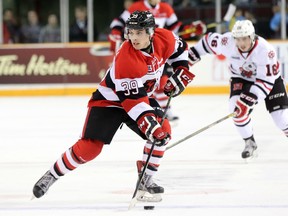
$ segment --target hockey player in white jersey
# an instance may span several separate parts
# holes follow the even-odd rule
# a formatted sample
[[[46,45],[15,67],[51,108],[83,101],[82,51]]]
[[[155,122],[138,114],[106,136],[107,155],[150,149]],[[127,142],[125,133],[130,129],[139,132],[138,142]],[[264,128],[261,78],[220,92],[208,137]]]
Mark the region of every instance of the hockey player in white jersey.
[[[234,123],[241,136],[245,142],[245,147],[242,153],[242,158],[248,158],[252,156],[257,147],[253,134],[253,130],[250,115],[254,106],[260,100],[265,100],[266,107],[272,117],[274,122],[278,128],[282,130],[288,138],[288,101],[285,86],[279,70],[279,63],[274,49],[272,45],[268,43],[265,39],[255,34],[255,30],[251,21],[245,20],[236,22],[231,32],[223,34],[213,33],[208,33],[194,46],[189,49],[189,58],[192,65],[199,61],[202,55],[211,54],[217,55],[221,54],[225,56],[229,62],[229,68],[231,77],[230,84],[230,94],[229,107],[231,112],[235,112]]]

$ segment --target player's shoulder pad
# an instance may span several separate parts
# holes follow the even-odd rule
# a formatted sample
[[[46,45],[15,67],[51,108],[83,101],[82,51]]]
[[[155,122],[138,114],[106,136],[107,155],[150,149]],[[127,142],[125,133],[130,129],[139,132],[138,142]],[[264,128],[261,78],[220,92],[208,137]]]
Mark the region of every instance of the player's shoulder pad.
[[[231,32],[227,32],[221,35],[221,33],[220,35],[219,33],[221,41],[221,45],[226,46],[234,46],[235,41],[233,37]]]
[[[213,41],[216,40],[218,45],[224,47],[228,48],[232,46],[232,47],[235,46],[235,41],[233,37],[231,32],[229,32],[222,34],[215,32],[211,32],[207,34],[205,35],[207,35],[205,39],[207,39],[209,41],[209,45],[212,45]]]
[[[170,31],[166,29],[160,28],[156,28],[155,31],[153,41],[154,47],[159,48],[157,49],[165,51],[166,57],[170,57],[174,51],[175,47],[176,40],[176,36]]]
[[[278,56],[274,46],[266,40],[263,38],[258,36],[257,41],[257,46],[255,50],[258,61],[259,62],[263,64],[266,64],[267,61],[277,61]]]
[[[275,50],[274,46],[265,39],[263,37],[259,36],[257,36],[258,44],[259,47],[263,50]]]
[[[136,78],[140,78],[146,74],[147,72],[147,65],[144,58],[143,54],[139,50],[135,50],[131,44],[127,39],[122,45],[115,58],[115,77],[116,79],[127,78],[132,78],[130,79]]]
[[[174,13],[175,13],[174,10],[170,4],[166,2],[160,2],[159,5],[161,7],[159,7],[161,11],[162,11],[168,14],[168,16],[169,16]]]
[[[142,11],[147,10],[144,4],[144,1],[136,1],[138,2],[134,2],[128,9],[128,10],[131,14],[135,11],[137,10],[140,11],[138,10]]]

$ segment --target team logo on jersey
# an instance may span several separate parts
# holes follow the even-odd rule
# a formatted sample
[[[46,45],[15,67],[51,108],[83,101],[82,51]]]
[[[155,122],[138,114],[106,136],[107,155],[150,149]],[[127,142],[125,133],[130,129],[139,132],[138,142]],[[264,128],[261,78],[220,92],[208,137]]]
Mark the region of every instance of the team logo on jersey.
[[[257,67],[255,63],[253,62],[246,62],[242,65],[243,66],[239,68],[241,72],[241,75],[244,77],[251,78],[253,78],[251,77],[256,75]]]
[[[268,57],[271,59],[275,57],[275,52],[274,51],[270,51],[268,54]]]
[[[144,84],[145,91],[148,93],[152,91],[153,91],[154,87],[156,83],[156,79],[151,79],[153,80],[147,80]]]
[[[224,46],[226,46],[228,42],[228,38],[227,37],[223,37],[221,41],[221,44]]]
[[[233,91],[242,90],[243,84],[244,83],[234,83],[233,86]]]
[[[158,67],[159,67],[163,64],[162,61],[163,63],[163,58],[161,58],[158,63]]]
[[[157,71],[164,63],[163,58],[162,58],[158,61],[159,60],[155,57],[154,56],[152,60],[151,60],[149,65],[147,65],[148,67],[148,72],[150,72]]]

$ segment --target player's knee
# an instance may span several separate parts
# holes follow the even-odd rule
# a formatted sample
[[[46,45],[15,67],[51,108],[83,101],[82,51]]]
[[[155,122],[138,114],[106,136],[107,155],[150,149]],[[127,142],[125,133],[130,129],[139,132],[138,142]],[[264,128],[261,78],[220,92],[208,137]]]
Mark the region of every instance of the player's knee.
[[[229,103],[229,111],[230,113],[234,112],[235,108],[235,106],[236,102],[239,97],[238,95],[236,96],[234,96],[230,98]]]
[[[282,130],[283,130],[287,129],[288,125],[288,109],[282,109],[280,110],[276,110],[278,111],[271,112],[271,115],[276,126]]]
[[[97,140],[85,139],[79,139],[72,148],[74,153],[78,159],[79,160],[84,163],[92,160],[98,156],[101,152],[104,144],[103,142]]]

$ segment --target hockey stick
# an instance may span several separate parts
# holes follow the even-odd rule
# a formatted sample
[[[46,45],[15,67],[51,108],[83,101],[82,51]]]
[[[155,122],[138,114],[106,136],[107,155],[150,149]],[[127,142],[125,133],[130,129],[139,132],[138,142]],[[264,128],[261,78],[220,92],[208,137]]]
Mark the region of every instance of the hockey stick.
[[[227,11],[223,19],[223,20],[224,21],[211,23],[207,25],[206,26],[207,29],[217,27],[215,26],[220,25],[224,23],[225,22],[226,22],[230,21],[234,14],[236,10],[236,6],[233,4],[229,4]],[[195,32],[196,28],[190,28],[192,29],[187,29],[184,31],[178,33],[178,36],[182,36],[182,35],[191,33]]]
[[[198,134],[204,131],[221,122],[229,118],[234,116],[235,114],[234,112],[230,114],[206,126],[200,129],[185,137],[172,144],[168,146],[167,146],[166,150],[168,150],[177,145]]]
[[[128,210],[132,209],[135,205],[137,201],[137,193],[141,182],[148,166],[149,161],[151,156],[153,152],[156,141],[156,139],[152,144],[150,151],[147,158],[144,166],[140,176],[138,179],[136,186],[136,187],[133,194],[132,199],[128,208]],[[160,125],[162,126],[167,113],[168,109],[169,108],[173,93],[171,93],[167,102],[166,107],[164,111],[164,114],[161,120]]]

